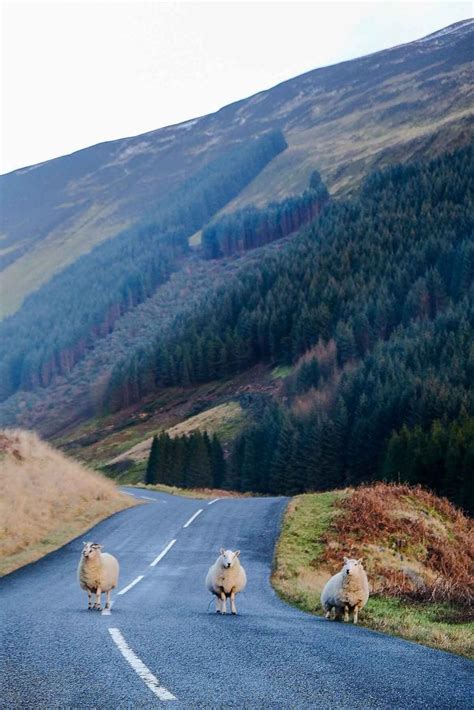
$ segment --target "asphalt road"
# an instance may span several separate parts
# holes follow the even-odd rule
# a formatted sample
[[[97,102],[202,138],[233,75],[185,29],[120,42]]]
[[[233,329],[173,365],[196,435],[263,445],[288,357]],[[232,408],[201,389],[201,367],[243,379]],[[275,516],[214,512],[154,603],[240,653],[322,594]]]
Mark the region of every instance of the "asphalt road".
[[[269,578],[273,550],[286,500],[282,498],[222,499],[214,503],[129,489],[133,494],[149,496],[144,505],[124,511],[98,525],[87,536],[118,557],[122,566],[118,593],[140,578],[127,592],[115,595],[111,615],[86,611],[87,595],[77,586],[76,570],[82,545],[80,539],[0,581],[1,664],[0,708],[152,708],[168,702],[175,708],[343,708],[349,710],[376,708],[466,709],[474,707],[472,676],[474,665],[467,660],[347,624],[334,623],[301,612],[281,602],[270,587]],[[237,597],[238,616],[217,616],[204,585],[205,575],[221,547],[241,549],[241,559],[249,578],[247,590]],[[151,563],[168,547],[166,554],[152,567]],[[184,527],[200,508],[202,512]]]

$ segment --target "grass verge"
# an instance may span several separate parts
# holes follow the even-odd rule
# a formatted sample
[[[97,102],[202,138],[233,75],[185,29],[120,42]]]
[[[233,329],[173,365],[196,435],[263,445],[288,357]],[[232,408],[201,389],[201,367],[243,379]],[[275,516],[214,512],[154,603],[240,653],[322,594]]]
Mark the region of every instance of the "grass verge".
[[[95,472],[87,469],[43,442],[34,433],[18,430],[2,430],[0,434],[0,487],[3,493],[0,503],[0,575],[6,574],[49,553],[70,541],[103,519],[138,502],[120,493],[112,482]]]
[[[156,491],[174,495],[199,499],[232,498],[252,497],[253,494],[249,493],[241,493],[227,490],[217,489],[193,489],[181,488],[174,486],[170,486],[163,484],[145,485],[147,484],[139,483],[132,486],[141,489]]]
[[[321,615],[320,593],[326,581],[336,570],[328,560],[327,550],[337,543],[331,539],[345,514],[345,509],[353,492],[349,490],[297,496],[290,502],[283,523],[281,535],[277,546],[272,583],[279,595],[286,601],[307,612]],[[369,628],[394,635],[435,648],[474,658],[474,636],[473,625],[469,623],[467,608],[448,602],[417,601],[402,597],[396,598],[376,591],[360,614],[360,624]],[[370,583],[371,582],[370,565],[370,550],[362,546]],[[356,556],[351,549],[350,556]]]

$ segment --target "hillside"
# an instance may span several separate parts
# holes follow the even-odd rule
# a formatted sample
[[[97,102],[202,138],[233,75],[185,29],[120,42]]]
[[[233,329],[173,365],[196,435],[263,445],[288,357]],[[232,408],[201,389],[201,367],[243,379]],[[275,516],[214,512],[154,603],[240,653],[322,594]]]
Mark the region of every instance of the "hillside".
[[[474,335],[473,153],[466,116],[469,112],[467,70],[474,23],[466,21],[419,41],[299,77],[183,127],[183,140],[169,140],[169,162],[156,163],[155,170],[170,169],[167,193],[141,193],[145,173],[151,190],[149,149],[160,130],[137,152],[128,152],[120,165],[130,180],[132,164],[137,169],[120,209],[129,220],[128,204],[138,211],[132,220],[57,273],[0,324],[0,424],[35,429],[91,465],[136,482],[143,477],[153,436],[168,450],[202,447],[201,434],[216,435],[226,459],[222,485],[231,490],[290,495],[312,490],[327,490],[381,479],[425,484],[467,511],[474,511],[469,475],[473,464],[472,342]],[[45,169],[53,176],[42,206],[51,212],[51,200],[62,199],[61,166],[72,169],[81,153],[3,178],[10,187],[23,176],[25,201]],[[158,467],[152,482],[183,486],[182,471],[167,469],[165,482]],[[91,161],[85,189],[100,193],[101,170]],[[38,219],[37,246],[24,254],[26,260],[42,253],[41,215],[31,212]],[[3,191],[13,215],[21,215],[14,192]],[[117,183],[104,177],[103,189],[114,192]],[[96,159],[112,146],[88,151]],[[204,459],[195,468],[210,473]],[[1,285],[8,284],[8,266]],[[91,221],[87,235],[96,233]]]
[[[283,598],[310,612],[321,614],[320,594],[327,579],[341,569],[343,556],[361,558],[369,579],[371,594],[367,607],[361,612],[360,623],[374,629],[398,635],[434,647],[474,657],[474,634],[472,628],[472,603],[474,592],[471,570],[474,559],[472,522],[446,501],[418,488],[396,485],[377,484],[372,486],[326,493],[298,496],[292,500],[287,510],[277,551],[273,583]]]
[[[69,541],[102,519],[133,504],[130,498],[119,493],[114,484],[51,447],[31,432],[16,430],[1,430],[0,435],[0,485],[3,492],[0,502],[0,515],[2,522],[2,533],[0,537],[0,574],[4,574],[39,558]]]
[[[134,407],[149,406],[154,391],[156,406],[166,392],[193,400],[193,388],[204,387],[206,382],[225,385],[257,364],[280,364],[280,377],[269,387],[267,374],[261,373],[261,407],[257,417],[249,417],[233,448],[226,486],[236,490],[276,494],[328,489],[380,478],[425,483],[471,512],[474,508],[469,473],[472,469],[472,426],[474,410],[472,383],[473,298],[472,151],[467,149],[428,162],[389,169],[368,179],[357,198],[334,204],[308,229],[277,249],[261,252],[258,259],[241,259],[240,268],[226,283],[196,302],[195,307],[176,319],[169,333],[157,336],[154,345],[131,352],[114,370],[103,400],[116,417]],[[260,391],[255,382],[248,393]]]
[[[97,145],[73,154],[1,176],[2,214],[0,252],[3,274],[2,313],[17,311],[25,297],[97,244],[153,218],[172,193],[182,188],[188,179],[212,161],[272,129],[282,129],[289,147],[245,187],[226,209],[255,202],[260,205],[302,191],[316,166],[333,195],[351,191],[373,168],[434,154],[466,144],[471,138],[472,86],[469,64],[472,58],[473,22],[466,20],[415,42],[344,63],[315,70],[226,107],[216,113],[138,136]]]
[[[95,452],[92,460],[102,465],[134,445],[192,415],[245,396],[260,406],[256,417],[246,412],[246,425],[233,444],[225,486],[236,490],[286,494],[330,488],[385,477],[425,483],[471,512],[474,506],[468,476],[472,465],[471,432],[474,407],[470,369],[473,329],[472,150],[464,149],[430,161],[399,166],[372,175],[353,198],[331,203],[315,220],[312,227],[292,237],[252,251],[233,261],[220,260],[215,288],[200,286],[177,315],[172,308],[167,321],[134,323],[135,340],[129,341],[118,329],[101,342],[106,346],[114,336],[121,358],[104,384],[95,405],[77,396],[83,386],[90,392],[95,382],[85,375],[82,386],[75,390],[75,369],[60,398],[58,387],[14,395],[2,405],[2,416],[11,414],[28,426],[63,426],[79,414],[71,402],[90,407],[88,416],[99,415],[86,428],[63,432],[61,444]],[[279,365],[279,378],[269,378],[269,368]],[[424,456],[409,456],[410,446],[419,451],[422,444]],[[267,366],[252,380],[252,367]],[[105,348],[105,364],[111,361]]]

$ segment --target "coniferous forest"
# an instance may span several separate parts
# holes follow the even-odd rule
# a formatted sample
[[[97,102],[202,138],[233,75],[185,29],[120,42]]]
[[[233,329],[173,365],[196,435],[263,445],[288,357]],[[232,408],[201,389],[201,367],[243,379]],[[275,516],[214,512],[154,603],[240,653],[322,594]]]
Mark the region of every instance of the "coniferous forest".
[[[205,258],[220,258],[252,249],[282,238],[296,231],[316,218],[329,199],[329,194],[317,170],[311,174],[309,189],[300,195],[290,197],[280,202],[272,202],[265,208],[259,209],[251,207],[233,212],[208,225],[203,231],[202,238],[203,249]]]
[[[328,205],[312,226],[280,249],[261,253],[261,258],[244,265],[232,281],[175,323],[173,336],[156,342],[154,349],[137,353],[118,367],[111,378],[108,405],[114,410],[153,389],[228,377],[258,362],[289,365],[293,369],[282,385],[281,395],[269,402],[262,417],[239,436],[228,461],[224,484],[229,488],[274,494],[326,489],[378,479],[422,482],[471,512],[474,508],[472,482],[473,454],[474,302],[473,298],[474,252],[472,213],[472,150],[467,149],[423,163],[399,166],[372,175],[354,199]]]
[[[270,131],[260,138],[252,140],[207,164],[157,207],[157,216],[140,226],[128,230],[98,246],[61,272],[26,300],[19,312],[4,321],[0,326],[0,402],[19,389],[27,390],[48,386],[56,375],[68,373],[93,345],[95,340],[109,333],[120,316],[150,296],[179,266],[179,260],[189,249],[188,238],[208,222],[210,218],[241,190],[276,155],[287,147],[282,132]]]
[[[226,479],[226,463],[222,447],[216,435],[209,437],[206,432],[196,431],[187,436],[170,437],[165,431],[153,438],[145,475],[145,483],[150,484],[159,483],[174,486],[196,488],[222,488]]]

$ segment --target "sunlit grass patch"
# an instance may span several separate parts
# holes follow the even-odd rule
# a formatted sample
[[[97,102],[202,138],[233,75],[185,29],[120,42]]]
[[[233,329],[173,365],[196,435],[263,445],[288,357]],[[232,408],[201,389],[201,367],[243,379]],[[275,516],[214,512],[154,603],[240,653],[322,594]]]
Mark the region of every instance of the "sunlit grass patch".
[[[360,624],[369,628],[398,636],[439,649],[474,658],[474,634],[470,604],[449,602],[449,594],[460,600],[455,586],[438,579],[439,588],[448,600],[434,602],[423,597],[427,591],[420,592],[421,600],[416,600],[416,592],[409,588],[410,577],[394,577],[394,567],[416,570],[417,575],[431,579],[424,546],[408,539],[402,553],[387,546],[383,523],[374,508],[377,519],[371,520],[369,506],[365,511],[361,526],[367,525],[367,540],[364,536],[351,517],[351,512],[360,520],[360,498],[366,491],[368,500],[397,496],[395,488],[378,484],[374,487],[301,495],[294,498],[288,506],[276,552],[272,583],[282,598],[307,612],[321,614],[320,594],[325,583],[342,563],[342,555],[363,556],[372,590],[377,589],[359,616]],[[419,489],[413,489],[412,495],[399,495],[397,508],[392,520],[395,539],[406,539],[405,525],[413,525],[413,510],[421,510],[428,532],[431,528],[437,536],[441,519],[445,518],[446,534],[442,536],[443,544],[457,550],[454,572],[462,555],[469,555],[469,535],[465,541],[463,550],[459,549],[460,540],[455,538],[452,529],[458,530],[468,522],[447,502]],[[432,507],[438,513],[432,516],[426,511]],[[393,500],[387,504],[387,510],[393,510]],[[445,559],[450,559],[448,550]]]

